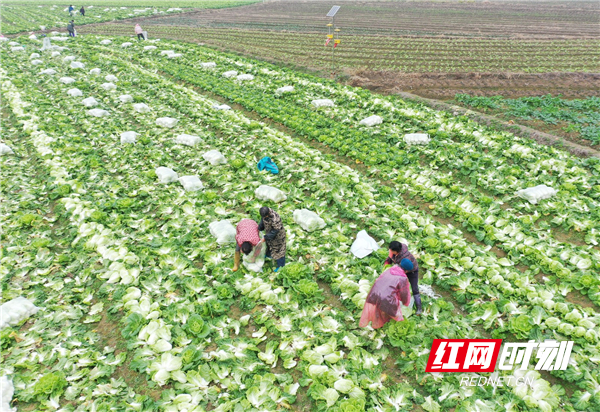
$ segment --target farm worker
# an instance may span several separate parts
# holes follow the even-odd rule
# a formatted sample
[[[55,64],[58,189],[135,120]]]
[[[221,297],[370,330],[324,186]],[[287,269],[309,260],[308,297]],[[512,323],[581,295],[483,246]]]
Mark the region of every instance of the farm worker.
[[[67,28],[70,37],[75,37],[75,30],[74,21],[72,20],[68,23]]]
[[[82,16],[85,16],[85,10],[83,5],[80,10],[79,10]]]
[[[239,269],[240,257],[240,250],[246,255],[250,254],[250,253],[257,244],[261,242],[258,225],[253,219],[241,219],[236,228],[236,245],[233,271],[237,271]]]
[[[140,25],[138,24],[136,24],[135,27],[135,34],[137,34],[138,40],[144,40],[143,31]]]
[[[377,279],[374,283],[366,299],[359,323],[359,327],[366,327],[371,322],[374,329],[380,328],[391,319],[398,321],[404,320],[401,310],[401,303],[408,307],[410,300],[410,283],[404,271],[399,266],[392,266],[384,271]]]
[[[266,207],[261,207],[260,214],[262,219],[258,226],[258,231],[265,231],[264,240],[267,245],[267,250],[266,257],[269,257],[276,261],[276,267],[275,272],[285,265],[286,243],[286,231],[280,217],[273,209]]]
[[[422,312],[422,305],[418,285],[418,281],[419,269],[418,264],[415,258],[408,250],[408,246],[397,241],[391,241],[389,247],[389,255],[384,264],[387,265],[397,265],[403,268],[410,283],[413,295],[415,300],[415,304],[417,309],[416,314],[421,316]],[[402,262],[405,258],[407,260],[402,267]],[[412,267],[408,264],[412,264]]]
[[[70,5],[68,9],[69,15],[72,16],[73,14],[74,9],[73,5]]]

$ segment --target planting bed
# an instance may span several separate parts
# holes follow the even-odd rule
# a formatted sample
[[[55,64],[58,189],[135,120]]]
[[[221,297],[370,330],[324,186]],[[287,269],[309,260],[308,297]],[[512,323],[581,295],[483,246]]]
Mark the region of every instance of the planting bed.
[[[128,38],[86,36],[31,57],[42,42],[18,37],[26,52],[4,42],[0,44],[3,130],[2,141],[15,152],[0,157],[2,246],[0,271],[3,301],[24,295],[41,309],[28,320],[2,330],[0,375],[8,375],[16,388],[13,404],[21,410],[241,411],[268,410],[393,411],[408,410],[505,411],[596,410],[600,409],[599,348],[600,260],[600,160],[583,159],[392,96],[381,96],[265,63],[192,45],[165,40],[131,44]],[[500,388],[460,387],[457,375],[423,372],[433,338],[474,338],[490,336],[518,341],[552,339],[576,341],[567,371],[527,372],[534,384]],[[360,309],[388,251],[384,247],[365,259],[355,259],[348,251],[357,232],[364,229],[381,243],[402,239],[419,257],[423,283],[435,291],[424,297],[425,313],[377,330],[357,328]],[[233,246],[218,244],[208,229],[211,222],[259,216],[255,189],[264,184],[283,190],[288,199],[270,206],[278,210],[288,231],[288,266],[275,274],[268,262],[262,273],[232,272]],[[157,167],[169,167],[181,175],[198,175],[205,188],[192,193],[178,183],[158,184]],[[543,183],[558,190],[556,196],[533,205],[515,195],[515,191]],[[298,208],[313,211],[326,221],[326,228],[307,233],[291,217]],[[279,164],[280,175],[257,171],[256,162],[268,154]],[[426,146],[407,146],[404,133],[427,132],[432,139]],[[221,151],[228,163],[213,166],[202,157],[209,149]],[[179,144],[176,140],[182,133],[200,137],[195,147]],[[360,126],[361,119],[380,115],[381,125]],[[122,132],[136,131],[135,143],[121,143]],[[334,107],[314,108],[315,99],[332,99]],[[161,118],[177,119],[173,128],[164,127]],[[234,110],[216,110],[216,104],[228,103]],[[284,86],[295,86],[291,93],[276,92]],[[96,104],[87,108],[82,102],[92,97]]]

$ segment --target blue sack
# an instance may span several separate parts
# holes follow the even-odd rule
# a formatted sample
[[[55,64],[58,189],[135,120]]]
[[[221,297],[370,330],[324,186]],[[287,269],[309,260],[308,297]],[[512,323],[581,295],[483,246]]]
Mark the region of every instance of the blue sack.
[[[259,170],[266,170],[274,174],[278,174],[279,170],[277,166],[272,160],[270,157],[264,157],[258,162],[257,166]]]

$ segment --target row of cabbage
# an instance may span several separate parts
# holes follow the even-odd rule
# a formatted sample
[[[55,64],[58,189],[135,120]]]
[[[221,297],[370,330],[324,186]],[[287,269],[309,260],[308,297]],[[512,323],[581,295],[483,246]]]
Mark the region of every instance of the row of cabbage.
[[[525,263],[536,273],[541,272],[554,275],[586,294],[596,303],[600,302],[600,281],[593,274],[599,269],[600,253],[597,248],[598,222],[594,217],[598,210],[598,163],[593,160],[581,161],[561,152],[508,135],[491,131],[471,122],[392,98],[376,98],[368,92],[330,84],[323,84],[312,78],[263,64],[230,57],[206,50],[168,44],[157,50],[155,46],[134,46],[146,67],[158,68],[223,96],[263,115],[273,118],[300,133],[315,138],[354,159],[374,164],[380,177],[397,183],[407,194],[420,196],[433,206],[436,212],[452,217],[481,241],[502,248],[514,264]],[[548,184],[559,189],[556,197],[533,204],[517,197],[516,193],[538,184]],[[427,147],[406,145],[401,138],[404,133],[429,130],[433,138]],[[579,245],[579,241],[557,240],[567,230],[577,233],[582,232],[589,246]],[[375,127],[361,126],[377,116],[380,124]],[[333,107],[312,108],[313,104],[335,104]],[[165,64],[161,56],[177,56]],[[117,54],[121,49],[118,42],[112,50]],[[173,48],[181,53],[163,54]],[[302,118],[310,116],[312,122],[303,122]]]
[[[214,112],[212,107],[214,103],[202,98],[185,88],[175,88],[174,84],[136,66],[125,63],[118,59],[112,59],[107,55],[98,55],[93,51],[81,51],[82,54],[85,52],[90,56],[89,60],[102,67],[101,73],[112,73],[115,69],[127,74],[128,77],[123,81],[121,72],[116,74],[120,80],[117,81],[117,91],[120,87],[124,87],[125,91],[132,90],[132,86],[137,86],[137,90],[148,90],[146,95],[137,94],[136,98],[142,101],[147,101],[150,108],[154,111],[138,114],[133,107],[126,106],[124,110],[114,106],[123,104],[114,92],[107,91],[101,85],[106,83],[104,76],[95,74],[89,75],[83,69],[71,69],[71,65],[62,62],[62,59],[57,56],[49,62],[48,66],[53,66],[56,73],[42,80],[44,89],[52,92],[56,96],[48,100],[42,94],[37,94],[34,86],[23,80],[27,78],[16,76],[18,81],[22,81],[21,87],[25,87],[36,102],[48,101],[48,105],[58,105],[65,114],[57,114],[45,122],[45,128],[61,135],[69,130],[68,143],[75,146],[79,154],[79,160],[70,165],[65,165],[72,173],[82,174],[73,185],[73,187],[81,186],[81,196],[91,191],[95,194],[90,196],[93,199],[107,197],[109,201],[104,201],[101,204],[114,203],[123,210],[129,210],[132,200],[116,196],[117,194],[123,195],[123,185],[130,194],[136,191],[125,184],[128,182],[123,178],[124,171],[131,170],[126,176],[128,181],[131,178],[131,186],[143,188],[139,190],[145,193],[140,201],[139,196],[133,202],[142,204],[141,207],[143,212],[147,206],[151,211],[153,204],[150,199],[142,202],[149,194],[159,197],[159,191],[152,183],[151,172],[157,166],[162,165],[169,160],[163,153],[169,153],[169,144],[176,133],[165,136],[153,126],[157,116],[154,112],[174,118],[182,118],[182,115],[210,124],[213,128],[216,128],[225,136],[229,138],[240,134],[240,125],[246,129],[257,127],[253,133],[248,133],[243,140],[247,139],[248,145],[252,142],[256,157],[259,153],[263,153],[266,144],[265,138],[273,139],[271,143],[271,150],[275,150],[281,154],[289,149],[290,152],[287,163],[283,163],[292,172],[294,162],[303,154],[303,151],[292,151],[292,147],[303,147],[292,141],[290,139],[271,131],[267,131],[246,119],[242,119],[237,114],[228,112]],[[303,155],[305,163],[302,169],[299,169],[296,175],[289,178],[298,179],[288,183],[282,183],[282,188],[289,194],[294,194],[294,196],[289,196],[294,202],[306,202],[304,192],[299,190],[294,194],[294,188],[305,187],[305,190],[315,194],[314,199],[310,201],[315,203],[304,203],[305,207],[317,210],[330,224],[336,226],[326,233],[326,238],[336,239],[329,245],[318,247],[313,245],[321,245],[322,234],[311,239],[308,236],[296,228],[297,232],[292,231],[296,236],[291,236],[291,254],[295,252],[293,247],[298,247],[297,256],[306,255],[318,256],[320,260],[317,264],[328,266],[332,263],[335,271],[328,276],[342,293],[355,299],[351,299],[353,302],[348,304],[355,312],[357,307],[351,305],[356,304],[360,307],[361,299],[364,299],[365,285],[367,288],[372,277],[360,281],[365,272],[377,271],[377,261],[368,263],[372,266],[368,271],[366,267],[357,267],[357,262],[343,254],[349,246],[348,241],[351,239],[353,231],[350,228],[344,227],[336,217],[330,217],[326,215],[328,203],[319,206],[317,203],[322,203],[323,199],[328,199],[339,208],[340,213],[357,221],[361,218],[375,227],[373,228],[382,238],[391,239],[395,233],[386,233],[385,229],[381,227],[382,221],[393,230],[396,230],[409,238],[412,243],[426,250],[423,233],[418,232],[417,224],[426,228],[431,234],[438,234],[446,242],[445,244],[463,245],[469,255],[471,252],[475,259],[485,257],[477,263],[482,265],[490,264],[490,267],[498,264],[494,263],[494,258],[475,245],[467,245],[458,233],[436,225],[428,217],[413,211],[408,213],[405,208],[398,210],[400,203],[393,194],[383,200],[377,200],[385,191],[371,189],[367,191],[364,188],[364,183],[356,184],[359,181],[359,176],[347,169],[331,169],[336,164],[320,160],[320,157],[313,152],[303,149],[307,154]],[[183,197],[184,200],[180,200],[181,209],[172,208],[174,193],[172,191],[164,199],[169,215],[175,215],[172,223],[153,230],[150,219],[141,219],[140,214],[134,217],[138,222],[128,223],[129,227],[124,231],[122,225],[128,219],[123,218],[121,213],[114,211],[109,216],[113,221],[109,224],[107,216],[102,216],[102,212],[93,218],[101,220],[101,223],[126,238],[132,239],[132,243],[126,246],[131,250],[139,251],[136,256],[144,255],[147,251],[133,242],[139,238],[133,235],[134,229],[139,230],[140,238],[144,238],[150,245],[155,242],[153,246],[172,255],[168,259],[161,259],[160,264],[165,268],[173,267],[172,273],[183,272],[190,269],[189,256],[172,257],[178,252],[173,250],[174,245],[181,249],[182,245],[173,239],[188,239],[189,243],[199,232],[191,232],[195,236],[190,236],[190,227],[202,226],[195,218],[200,213],[195,209],[193,203],[187,204],[190,194],[182,193],[181,189],[174,189],[176,194]],[[239,208],[239,204],[248,202],[250,206],[244,206],[250,211],[255,210],[259,203],[253,200],[253,190],[248,190],[247,185],[239,183],[236,177],[240,172],[213,170],[210,167],[209,170],[204,170],[196,162],[203,162],[195,159],[186,165],[185,156],[181,155],[172,158],[170,165],[176,170],[181,164],[193,169],[202,170],[203,179],[208,178],[211,170],[216,175],[209,185],[211,188],[219,188],[218,197],[216,189],[210,196],[213,201],[218,198],[220,203],[213,208],[202,205],[209,216],[221,216],[228,208]],[[145,279],[146,276],[160,276],[162,271],[159,274],[145,273],[136,274],[136,271],[130,272],[134,268],[127,268],[125,276],[115,277],[113,281],[128,283],[135,282],[135,278],[145,279],[144,292],[152,292],[152,296],[147,299],[165,302],[164,296],[170,293],[175,293],[171,300],[177,297],[176,293],[168,289],[169,285],[163,286],[160,281],[154,279]],[[85,120],[85,117],[89,116],[88,111],[77,99],[65,98],[68,87],[77,86],[87,94],[94,94],[109,115],[100,119]],[[120,146],[116,135],[130,129],[142,130],[143,127],[149,127],[143,138],[139,140],[145,144],[139,149],[137,144],[133,149],[136,152],[134,156],[130,154],[117,165],[110,163],[111,159],[119,159],[119,154],[130,149]],[[196,133],[203,137],[203,140],[211,142],[213,149],[217,144],[222,152],[227,154],[227,157],[243,155],[243,145],[240,147],[231,147],[231,141],[225,142],[210,136],[209,133],[201,128],[193,130],[193,125],[187,124],[187,127],[181,126],[180,132]],[[226,289],[225,277],[219,279],[217,276],[224,275],[221,264],[224,254],[217,251],[206,252],[203,258],[207,272],[210,269],[217,281],[224,281],[222,285],[209,285],[216,288],[225,285]],[[435,265],[440,267],[439,273],[442,275],[454,273],[454,269],[448,264],[449,257],[429,253],[424,253],[423,257],[425,262],[432,262],[430,267]],[[405,344],[409,358],[412,357],[412,363],[422,370],[422,362],[428,351],[427,345],[415,345],[415,348]],[[98,249],[106,258],[125,259],[125,263],[137,262],[134,256],[129,256],[127,251]],[[213,249],[216,246],[207,234],[206,225],[209,223],[206,220],[203,232],[205,237],[197,236],[204,241],[189,249],[198,250]],[[82,203],[72,199],[72,203],[66,200],[68,206],[75,211],[72,213],[85,214],[93,209],[82,207]],[[164,318],[173,323],[172,326],[185,322],[181,322],[181,314],[165,313],[160,319]],[[70,86],[64,86],[58,81],[58,75],[69,75],[64,77],[78,78],[78,80]],[[578,381],[586,382],[587,376],[582,379],[588,366],[589,360],[585,360],[577,369],[580,374]],[[229,201],[232,202],[230,205],[219,197],[222,193],[237,189],[238,192]],[[441,311],[444,316],[451,316],[451,313],[445,305],[431,306],[431,312],[437,317],[436,311],[440,311],[440,306],[442,306],[443,310]],[[257,286],[261,285],[259,278],[252,279],[249,287],[240,283],[236,289],[242,292],[247,291],[250,294],[252,282],[258,282]],[[111,139],[111,150],[102,157],[98,157],[96,152],[107,145],[107,138]],[[58,150],[75,157],[74,150],[65,145],[56,142]],[[274,354],[278,354],[283,357],[277,350],[266,348],[262,358],[272,360]],[[552,289],[531,287],[528,293],[542,293],[544,297],[548,292],[552,292]],[[315,394],[317,398],[320,396],[331,399],[334,395],[330,389],[335,389],[324,384],[322,392],[328,391],[327,395]],[[90,233],[100,229],[93,225],[83,225],[84,236],[90,236]],[[35,73],[40,68],[28,67],[25,59],[21,59],[22,66],[19,68]],[[517,308],[512,301],[508,308],[503,308],[506,311],[516,310],[517,314],[521,308],[525,312],[529,309],[525,306]],[[347,313],[337,320],[337,327],[347,327]],[[162,379],[166,368],[155,367],[159,369],[152,375],[155,379]],[[440,331],[439,323],[431,319],[431,325],[429,325],[435,333],[449,333]],[[100,246],[107,242],[100,237],[86,247],[97,248],[97,242],[100,241]],[[287,215],[291,216],[294,206],[285,204],[280,206],[283,210],[287,210]],[[320,175],[321,179],[333,176],[332,180],[323,182],[316,177],[309,179],[310,173]],[[135,170],[149,170],[150,176],[136,176]],[[167,237],[174,243],[168,247],[163,245],[161,237]],[[102,275],[111,280],[117,266]],[[139,161],[144,155],[152,159],[146,162],[133,163],[132,157]],[[477,334],[465,325],[460,325],[461,328],[466,328],[466,334],[469,336]],[[415,234],[400,232],[406,224]],[[144,353],[138,353],[135,360],[144,363]],[[357,199],[351,204],[345,204],[349,194],[354,194],[351,198]],[[301,236],[306,239],[302,244],[294,241],[296,236]],[[362,210],[372,204],[374,210],[366,214]],[[356,278],[348,274],[353,272],[352,268],[360,269]],[[500,289],[490,286],[489,291],[491,294],[497,293]],[[130,298],[137,296],[136,290],[127,291]],[[318,165],[322,163],[327,172],[318,172]],[[422,335],[417,334],[412,337],[418,342],[422,340]],[[69,120],[74,118],[80,119],[76,127]],[[163,349],[167,347],[162,341],[155,349]],[[507,274],[508,271],[500,266],[497,266],[502,274]],[[390,222],[385,222],[386,215],[396,219]],[[90,137],[80,138],[83,129]],[[105,171],[101,168],[103,160],[108,163]],[[196,292],[203,291],[202,286],[196,285]],[[308,366],[307,379],[311,379],[310,366]],[[94,166],[88,171],[80,165]],[[474,280],[474,284],[485,284],[479,279]],[[267,294],[263,296],[267,299],[272,299],[273,294]],[[115,174],[118,174],[122,180],[115,182]],[[251,135],[260,135],[255,143]],[[256,179],[266,179],[266,176],[256,175]],[[405,360],[406,364],[404,367],[409,368],[411,361]],[[327,335],[314,337],[327,340]],[[312,368],[313,374],[323,369]],[[358,378],[352,378],[353,382],[363,382]],[[457,397],[460,399],[460,395],[450,397],[455,402]],[[267,327],[271,333],[279,330]],[[519,322],[515,320],[509,323],[517,325]],[[252,164],[251,157],[246,161],[250,165]],[[532,404],[537,401],[535,399],[528,399]],[[574,308],[564,303],[566,309]],[[161,143],[154,145],[152,141],[156,140]],[[479,393],[470,399],[481,397]],[[486,313],[490,311],[489,306],[485,308]],[[318,363],[319,358],[310,359]],[[581,316],[580,310],[573,311]],[[178,353],[175,348],[167,351],[175,350],[175,357]],[[514,316],[522,321],[524,317]],[[375,356],[384,357],[379,352]],[[331,376],[327,377],[331,386]],[[158,312],[156,310],[149,310],[150,313]],[[362,176],[360,180],[369,181]],[[370,195],[369,192],[374,192],[376,196]],[[475,302],[477,306],[484,302]],[[255,401],[255,396],[248,397]],[[288,292],[294,295],[294,290]],[[227,296],[227,290],[222,293]],[[593,322],[586,316],[588,322]],[[436,391],[433,387],[427,389]],[[248,173],[252,168],[243,172]],[[335,356],[329,358],[334,361]],[[578,362],[585,358],[578,358]],[[167,290],[160,289],[166,286]],[[541,315],[538,321],[544,318]],[[367,364],[372,364],[372,361],[368,361]],[[528,394],[519,394],[522,397]],[[298,300],[292,299],[297,304]],[[90,150],[90,142],[93,143]],[[94,206],[91,202],[88,206]],[[121,267],[119,273],[123,273]],[[507,296],[511,295],[507,290]],[[280,319],[272,315],[270,317]],[[327,323],[331,326],[329,319]],[[157,377],[159,371],[162,373]],[[64,191],[71,191],[63,188]],[[325,381],[318,382],[325,384]],[[353,176],[352,180],[348,176]],[[262,183],[272,183],[268,181]],[[471,300],[471,295],[467,297]],[[179,374],[174,374],[180,378]],[[432,405],[431,401],[427,405]],[[240,202],[240,199],[246,202]],[[110,234],[104,234],[105,237]],[[497,313],[491,317],[494,318]],[[332,355],[328,353],[325,356]],[[325,404],[330,401],[324,401]],[[175,94],[174,89],[178,92]],[[364,386],[360,386],[364,390]]]

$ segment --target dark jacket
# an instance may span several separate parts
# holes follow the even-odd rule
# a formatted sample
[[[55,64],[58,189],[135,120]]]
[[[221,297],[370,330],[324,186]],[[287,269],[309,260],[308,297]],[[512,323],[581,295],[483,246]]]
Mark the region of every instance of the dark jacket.
[[[68,23],[67,28],[68,31],[70,32],[74,32],[74,24],[72,23]]]
[[[413,266],[413,270],[410,272],[406,272],[407,274],[417,272],[419,268],[416,260],[412,254],[408,250],[407,245],[401,243],[401,251],[392,258],[388,257],[384,264],[389,265],[396,265],[400,266],[401,259],[408,258],[412,262]]]

